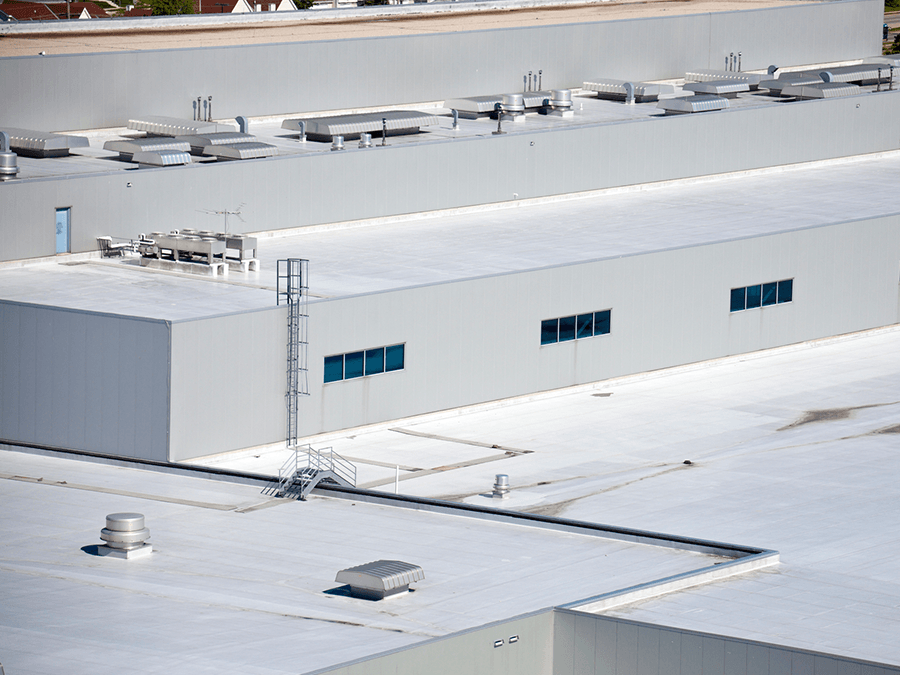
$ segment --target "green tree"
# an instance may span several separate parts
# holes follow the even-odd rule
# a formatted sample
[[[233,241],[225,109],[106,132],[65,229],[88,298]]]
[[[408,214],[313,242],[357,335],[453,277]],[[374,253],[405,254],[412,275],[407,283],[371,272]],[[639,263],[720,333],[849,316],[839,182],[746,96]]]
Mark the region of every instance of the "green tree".
[[[313,4],[314,4],[314,0],[292,0],[296,8],[300,10],[306,10],[312,8]],[[900,0],[895,0],[899,2]]]
[[[139,4],[139,6],[151,9],[154,16],[167,15],[172,15],[191,14],[195,13],[195,7],[194,0],[143,0]]]

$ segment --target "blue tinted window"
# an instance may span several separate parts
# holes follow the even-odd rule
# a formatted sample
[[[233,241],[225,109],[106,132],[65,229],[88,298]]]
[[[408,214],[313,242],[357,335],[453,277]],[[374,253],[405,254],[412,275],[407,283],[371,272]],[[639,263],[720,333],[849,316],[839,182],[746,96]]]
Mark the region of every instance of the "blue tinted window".
[[[548,320],[541,321],[541,345],[556,343],[558,340],[558,319],[552,319]]]
[[[576,319],[576,337],[580,339],[581,338],[591,337],[593,334],[593,313],[578,315]]]
[[[385,348],[385,371],[389,372],[404,369],[404,344],[390,346]]]
[[[363,376],[364,353],[361,351],[359,352],[349,353],[344,355],[344,368],[345,366],[344,378],[349,379]]]
[[[609,310],[594,313],[594,335],[602,335],[610,333],[611,313],[612,312]]]
[[[777,282],[773,282],[769,283],[762,284],[762,305],[765,306],[776,304],[776,296]]]
[[[576,317],[574,316],[559,318],[559,342],[565,341],[574,340],[576,336]]]
[[[384,372],[384,348],[377,348],[379,349],[367,350],[365,353],[365,375],[375,374]]]
[[[731,296],[730,311],[732,312],[744,310],[746,307],[745,301],[746,292],[746,288],[742,287],[743,288],[736,288],[731,290]]]
[[[777,298],[777,302],[779,303],[792,302],[792,279],[789,280],[778,281]]]
[[[325,357],[324,364],[324,382],[328,383],[329,382],[338,381],[343,379],[343,355],[333,356]]]
[[[746,290],[747,292],[746,308],[757,308],[761,306],[761,285],[756,285],[752,286],[748,286]]]

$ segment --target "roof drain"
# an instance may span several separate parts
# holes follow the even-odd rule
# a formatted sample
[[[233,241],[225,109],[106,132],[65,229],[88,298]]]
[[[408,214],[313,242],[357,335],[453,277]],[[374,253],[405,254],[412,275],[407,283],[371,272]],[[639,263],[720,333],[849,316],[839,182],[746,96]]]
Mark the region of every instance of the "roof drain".
[[[152,553],[152,545],[145,542],[150,536],[149,530],[145,526],[143,514],[135,513],[115,513],[107,515],[105,528],[101,530],[100,538],[107,543],[98,546],[98,555],[129,559],[143,557]]]
[[[8,181],[16,178],[19,170],[17,164],[17,155],[10,150],[10,138],[8,133],[0,130],[0,181]]]
[[[393,595],[408,592],[410,583],[424,579],[424,571],[420,566],[396,560],[379,560],[339,571],[336,576],[335,581],[349,585],[351,597],[372,600],[380,600]]]

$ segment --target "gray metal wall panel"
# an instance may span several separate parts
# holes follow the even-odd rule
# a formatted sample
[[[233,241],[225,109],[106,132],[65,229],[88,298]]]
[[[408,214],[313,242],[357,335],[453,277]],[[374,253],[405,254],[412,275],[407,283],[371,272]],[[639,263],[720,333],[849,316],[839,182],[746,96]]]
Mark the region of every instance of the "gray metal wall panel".
[[[596,658],[596,626],[594,621],[576,616],[575,621],[573,657],[573,674],[578,675],[594,675]]]
[[[638,636],[638,649],[637,672],[641,675],[670,675],[669,671],[661,671],[659,666],[660,654],[660,639],[661,633],[660,629],[643,626],[640,626]]]
[[[637,675],[638,653],[638,627],[634,625],[624,624],[617,625],[616,656],[616,671],[617,675]]]
[[[232,162],[51,179],[0,183],[0,201],[11,206],[0,213],[1,260],[54,255],[54,207],[72,206],[72,251],[97,250],[96,236],[106,235],[133,238],[142,232],[178,227],[209,228],[212,217],[197,211],[244,203],[245,231],[279,229],[509,201],[797,163],[898,149],[900,144],[892,130],[900,111],[900,91],[844,98],[771,105],[758,108],[669,117],[485,138],[456,139],[411,145]],[[351,187],[355,199],[335,199],[338,188]],[[472,171],[473,165],[514,167],[504,171]]]
[[[164,413],[167,396],[168,350],[168,329],[165,323],[0,301],[0,323],[4,326],[0,346],[2,415],[0,419],[0,438],[26,443],[165,461],[167,432]]]
[[[172,324],[172,347],[169,460],[174,461],[284,440],[286,431],[285,413],[287,316],[285,307],[274,307],[269,310]]]
[[[595,669],[596,675],[616,675],[616,638],[617,628],[615,624],[610,622],[596,622],[595,647]],[[563,615],[557,615],[557,620],[561,619]]]
[[[310,376],[312,395],[301,401],[301,435],[309,435],[491,400],[532,393],[896,323],[898,295],[897,268],[900,257],[900,215],[723,243],[438,285],[310,303]],[[406,342],[405,370],[323,385],[324,356]],[[612,334],[542,347],[539,343],[540,320],[612,308]],[[730,288],[794,278],[793,303],[734,313],[729,312]],[[830,285],[836,274],[842,282]]]
[[[216,117],[288,113],[419,102],[519,90],[523,74],[543,68],[545,88],[577,87],[590,78],[657,79],[681,76],[689,68],[721,68],[729,51],[743,51],[743,69],[765,69],[770,63],[795,65],[860,58],[880,53],[879,33],[870,27],[880,25],[883,6],[875,0],[848,0],[747,11],[456,33],[179,50],[9,58],[0,70],[0,90],[17,93],[5,101],[5,125],[54,130],[123,126],[129,117],[152,114],[192,117],[192,99],[211,94]],[[43,105],[47,83],[52,83],[65,106]]]
[[[598,632],[632,635],[630,631],[641,630],[640,635],[658,633],[659,662],[638,658],[637,675],[742,675],[748,672],[791,675],[838,673],[850,675],[896,675],[900,670],[890,666],[880,666],[848,658],[810,652],[785,646],[751,642],[738,638],[703,634],[671,627],[658,627],[602,615],[591,615],[569,610],[554,610],[554,628],[572,625],[572,614],[579,621],[594,621]],[[584,639],[586,645],[594,640],[587,631],[555,632],[554,652],[580,650],[578,639]],[[607,649],[612,651],[611,658],[629,661],[634,652],[634,643],[630,640],[607,644]],[[554,670],[552,675],[569,675],[572,669]],[[748,671],[747,664],[754,664]]]

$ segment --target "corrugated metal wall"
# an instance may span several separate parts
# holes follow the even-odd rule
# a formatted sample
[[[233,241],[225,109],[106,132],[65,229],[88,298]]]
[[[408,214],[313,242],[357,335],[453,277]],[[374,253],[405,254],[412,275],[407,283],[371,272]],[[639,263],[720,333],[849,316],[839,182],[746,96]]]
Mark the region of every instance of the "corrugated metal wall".
[[[546,131],[339,152],[215,164],[68,177],[64,180],[41,180],[0,183],[0,261],[55,254],[55,207],[72,206],[72,251],[97,250],[96,236],[136,237],[139,233],[182,227],[206,228],[208,216],[197,212],[243,203],[244,230],[261,231],[442,209],[522,199],[900,149],[894,123],[900,114],[900,90],[840,99],[774,104],[764,107]]]
[[[285,419],[287,308],[274,306],[266,310],[193,321],[172,323],[171,420],[169,460],[173,461],[218,453],[260,444],[276,442],[285,438]]]
[[[15,58],[5,59],[0,72],[0,91],[6,92],[0,124],[50,131],[123,126],[129,117],[154,114],[192,117],[191,103],[198,96],[212,96],[216,116],[261,115],[409,103],[518,90],[525,72],[542,69],[546,88],[578,87],[586,79],[600,77],[656,79],[682,76],[688,68],[723,68],[726,54],[741,51],[743,69],[765,69],[769,64],[796,65],[860,58],[880,53],[881,0],[843,0],[760,10],[471,32],[214,48]],[[51,90],[61,105],[46,105],[47,91]]]
[[[49,446],[165,461],[167,457],[169,344],[168,325],[164,322],[0,301],[0,439]]]
[[[898,262],[900,258],[900,215],[717,244],[329,301],[310,304],[310,352],[312,396],[301,401],[301,434],[307,435],[589,382],[892,324],[898,322]],[[405,370],[323,385],[324,356],[397,343],[406,343]],[[612,334],[547,346],[540,346],[541,320],[612,308]],[[794,291],[792,303],[730,313],[730,288],[793,278]]]
[[[634,622],[610,617],[585,614],[566,610],[554,610],[553,675],[855,675],[896,675],[900,669],[887,665],[878,665],[855,659],[787,647]]]

